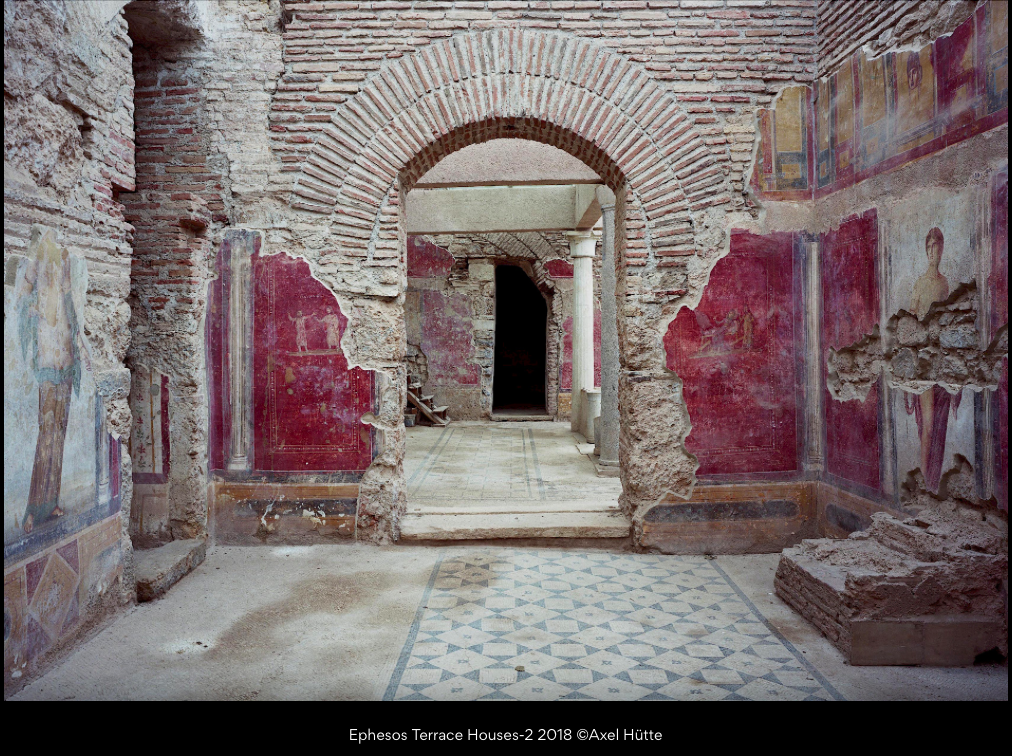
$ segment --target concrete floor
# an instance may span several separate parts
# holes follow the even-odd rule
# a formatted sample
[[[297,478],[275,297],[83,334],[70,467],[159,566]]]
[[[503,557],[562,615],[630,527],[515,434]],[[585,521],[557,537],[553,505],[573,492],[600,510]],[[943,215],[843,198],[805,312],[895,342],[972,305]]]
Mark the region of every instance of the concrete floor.
[[[504,689],[527,690],[530,698],[677,698],[679,689],[698,699],[776,698],[781,691],[764,678],[737,677],[731,656],[781,665],[769,679],[785,681],[788,697],[860,700],[1008,700],[1008,666],[955,669],[850,668],[832,646],[772,594],[777,556],[721,557],[717,559],[642,556],[601,551],[544,551],[491,547],[320,547],[294,548],[224,548],[212,550],[205,564],[158,602],[134,608],[14,700],[379,700],[396,696],[460,700],[466,696],[505,697]],[[580,628],[621,636],[614,647],[572,662],[576,635],[525,655],[533,673],[537,658],[558,670],[544,673],[550,686],[521,688],[515,678],[496,678],[514,668],[510,650],[494,652],[488,644],[527,643],[522,637],[506,639],[498,623],[519,615],[508,606],[530,608],[560,622],[552,626],[539,615],[527,627],[565,634],[565,597],[578,598]],[[678,614],[678,603],[700,601],[700,590],[711,590],[718,602],[687,617],[684,608],[671,628],[649,630],[654,644],[684,644],[679,668],[670,664],[673,652],[639,662],[649,616],[628,610],[650,590],[663,592],[671,603],[657,606]],[[450,681],[449,663],[462,664],[463,683],[454,687],[408,687],[407,670],[443,666]],[[445,636],[439,651],[422,642],[424,633],[469,631],[469,626],[490,631],[469,651],[456,651]],[[452,596],[482,609],[474,624],[446,609]],[[701,638],[710,623],[728,623],[726,640]],[[577,672],[589,668],[598,682],[606,676],[612,686],[583,685]],[[649,685],[659,669],[678,669],[667,686]],[[705,643],[732,647],[696,654],[690,646]],[[616,674],[615,663],[626,657],[628,673]],[[759,651],[734,646],[743,637]],[[530,596],[528,605],[511,597]]]

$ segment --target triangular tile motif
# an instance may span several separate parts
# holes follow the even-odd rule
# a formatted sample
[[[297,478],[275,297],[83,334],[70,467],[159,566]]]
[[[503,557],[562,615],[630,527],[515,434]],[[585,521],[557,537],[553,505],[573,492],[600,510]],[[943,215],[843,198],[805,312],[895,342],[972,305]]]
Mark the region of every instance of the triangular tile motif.
[[[792,646],[779,636],[724,573],[705,558],[525,551],[491,554],[479,552],[439,564],[385,698],[389,700],[546,700],[706,700],[821,701],[842,700],[838,693]]]

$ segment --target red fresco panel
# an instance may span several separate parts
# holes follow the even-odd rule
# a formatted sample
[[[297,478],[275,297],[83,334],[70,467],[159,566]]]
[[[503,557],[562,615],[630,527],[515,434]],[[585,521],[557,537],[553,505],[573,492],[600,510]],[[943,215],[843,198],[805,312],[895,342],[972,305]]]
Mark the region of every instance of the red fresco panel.
[[[947,128],[953,130],[972,123],[977,119],[978,107],[981,103],[976,30],[976,13],[949,35],[938,39],[936,46],[940,106]]]
[[[732,234],[731,251],[714,269],[700,305],[695,311],[683,310],[669,328],[665,338],[668,367],[680,376],[693,428],[685,445],[700,461],[699,475],[730,475],[793,472],[798,471],[798,389],[800,380],[796,320],[798,302],[795,290],[794,236],[785,233],[764,237],[738,232]]]
[[[563,357],[560,369],[560,392],[572,392],[573,362],[573,318],[567,318],[563,326],[564,333],[563,350]],[[601,310],[595,310],[594,319],[594,344],[595,356],[594,360],[595,382],[595,387],[601,387],[602,361],[602,314]]]
[[[992,318],[992,334],[997,334],[1000,329],[1008,324],[1008,174],[1007,169],[998,178],[992,197],[992,215],[993,221],[992,240],[992,273],[990,279]],[[996,458],[995,465],[996,495],[1000,507],[1007,512],[1008,507],[1008,361],[1006,358],[1002,377],[995,403],[995,440]]]
[[[454,263],[454,258],[448,251],[431,243],[420,237],[409,237],[407,252],[407,274],[409,278],[446,278],[451,271]]]
[[[477,386],[480,382],[480,371],[475,361],[473,339],[473,323],[469,299],[466,294],[445,295],[442,291],[424,290],[422,294],[422,349],[428,360],[428,375],[430,383],[437,386]]]
[[[365,471],[372,462],[372,441],[370,428],[361,423],[362,416],[373,409],[373,375],[359,368],[350,368],[339,343],[348,324],[333,294],[311,276],[308,263],[281,255],[254,258],[254,418],[255,466],[258,471],[291,472],[320,471]]]
[[[838,350],[852,345],[871,333],[880,320],[880,297],[877,268],[878,244],[877,212],[871,211],[862,216],[849,219],[837,230],[825,235],[822,247],[824,368],[828,363],[829,349]],[[880,390],[877,385],[870,393],[866,401],[840,402],[826,394],[827,470],[831,475],[875,491],[881,490]]]
[[[228,296],[230,281],[231,242],[227,238],[220,247],[217,261],[218,277],[209,284],[208,309],[206,324],[207,336],[206,347],[209,387],[209,465],[212,471],[223,470],[225,466],[224,451],[227,441],[225,437],[228,424],[225,419],[228,394],[228,372],[226,342],[228,330]]]
[[[564,260],[552,260],[545,264],[545,268],[549,275],[554,279],[572,279],[574,276],[574,267],[572,263]]]

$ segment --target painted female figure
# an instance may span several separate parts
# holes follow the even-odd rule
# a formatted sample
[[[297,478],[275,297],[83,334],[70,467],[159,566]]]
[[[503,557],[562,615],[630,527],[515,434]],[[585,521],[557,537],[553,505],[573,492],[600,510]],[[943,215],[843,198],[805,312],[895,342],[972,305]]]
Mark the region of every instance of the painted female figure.
[[[82,360],[87,361],[87,355],[72,294],[71,260],[66,250],[58,245],[53,231],[35,227],[32,231],[29,250],[29,262],[18,299],[20,306],[19,336],[23,354],[39,385],[39,431],[28,504],[22,528],[30,534],[37,525],[65,515],[60,506],[64,451],[72,396],[80,392]]]
[[[959,407],[959,397],[954,398],[945,388],[936,385],[917,398],[907,396],[907,410],[909,414],[915,414],[919,430],[921,451],[921,470],[930,491],[937,492],[940,486],[950,411]],[[933,227],[926,237],[926,253],[928,260],[928,269],[915,283],[910,312],[922,322],[926,319],[933,305],[946,300],[950,293],[949,281],[940,273],[940,265],[944,252],[944,235],[940,229]]]

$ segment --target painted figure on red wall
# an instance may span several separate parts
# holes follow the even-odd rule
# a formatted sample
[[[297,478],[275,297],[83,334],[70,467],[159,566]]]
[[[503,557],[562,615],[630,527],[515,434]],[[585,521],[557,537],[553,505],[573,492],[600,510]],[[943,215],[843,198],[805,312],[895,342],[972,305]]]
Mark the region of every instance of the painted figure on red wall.
[[[254,410],[255,470],[282,472],[328,471],[363,472],[372,462],[372,441],[370,428],[361,422],[364,415],[373,410],[373,374],[350,365],[339,347],[347,322],[332,292],[313,278],[307,262],[284,255],[253,258],[255,319],[254,324]]]
[[[326,330],[327,346],[328,350],[338,350],[340,345],[341,319],[335,314],[334,309],[327,307],[326,314],[321,321]]]
[[[18,299],[21,305],[20,336],[22,352],[39,385],[38,437],[29,498],[23,524],[24,533],[31,533],[35,526],[65,515],[60,505],[64,453],[72,395],[80,391],[82,361],[86,364],[88,359],[72,294],[71,262],[67,251],[58,245],[53,232],[34,228],[30,243],[30,259]]]
[[[796,318],[800,304],[800,292],[795,290],[794,237],[783,233],[764,237],[734,231],[729,255],[717,264],[703,299],[694,311],[683,310],[672,323],[664,339],[668,367],[682,379],[693,430],[686,442],[688,450],[699,458],[701,476],[734,476],[794,473],[798,468],[798,332]]]
[[[930,490],[937,491],[940,485],[944,460],[950,413],[958,411],[960,396],[953,397],[945,388],[937,385],[919,397],[907,396],[907,412],[916,415],[921,445],[921,471]],[[945,242],[943,232],[936,227],[931,229],[927,236],[925,244],[928,268],[915,285],[910,312],[921,321],[927,318],[932,306],[947,299],[950,292],[949,282],[940,271]]]
[[[295,317],[289,316],[289,320],[295,325],[296,331],[296,343],[298,352],[308,352],[309,348],[308,343],[307,318],[300,309]]]

